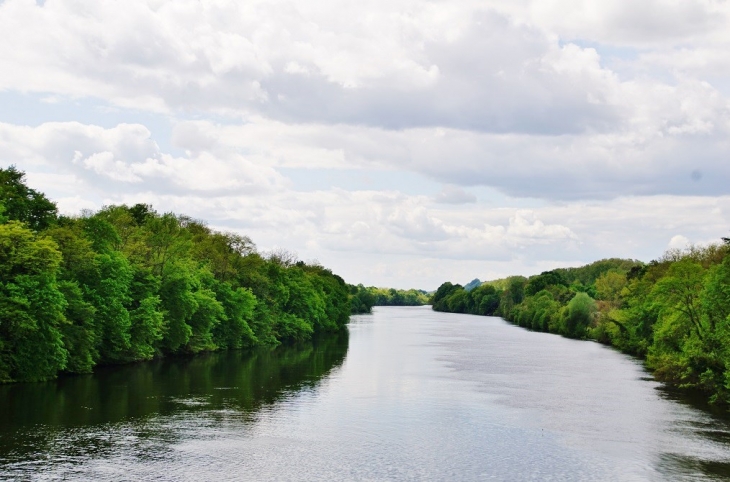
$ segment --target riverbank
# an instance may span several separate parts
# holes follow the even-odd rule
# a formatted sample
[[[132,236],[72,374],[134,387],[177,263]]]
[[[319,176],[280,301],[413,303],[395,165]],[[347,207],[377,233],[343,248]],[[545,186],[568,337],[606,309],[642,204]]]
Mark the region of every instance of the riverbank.
[[[730,423],[668,394],[636,360],[600,345],[520,329],[498,318],[435,312],[426,307],[375,307],[372,314],[353,317],[346,330],[309,343],[263,351],[218,353],[105,369],[95,374],[42,383],[0,386],[0,480],[67,479],[111,481],[203,479],[234,480],[657,480],[716,480],[730,475]]]
[[[23,173],[12,167],[0,170],[0,356],[0,383],[45,381],[64,373],[91,373],[96,366],[150,360],[170,355],[186,355],[308,340],[316,333],[342,330],[351,312],[348,287],[340,277],[317,263],[304,263],[285,251],[261,254],[249,237],[210,229],[204,221],[170,213],[159,213],[147,204],[109,206],[74,217],[59,215],[56,205],[41,193],[26,186]]]
[[[603,260],[578,268],[556,269],[528,278],[517,276],[486,283],[468,291],[459,285],[444,283],[433,296],[433,308],[437,311],[499,316],[519,326],[532,330],[553,333],[576,339],[592,339],[614,347],[623,352],[642,358],[657,379],[675,388],[703,393],[709,403],[727,407],[730,401],[730,247],[726,243],[667,252],[662,258],[646,264],[633,260]]]

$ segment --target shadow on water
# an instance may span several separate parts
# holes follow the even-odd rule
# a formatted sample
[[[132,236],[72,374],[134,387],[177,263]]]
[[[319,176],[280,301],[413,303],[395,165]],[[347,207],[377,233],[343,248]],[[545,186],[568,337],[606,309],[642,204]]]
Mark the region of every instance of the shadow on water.
[[[200,412],[223,410],[236,413],[246,419],[254,418],[257,412],[283,398],[304,390],[314,390],[324,377],[343,363],[348,349],[348,331],[335,334],[322,334],[310,342],[291,346],[213,353],[186,358],[172,358],[125,366],[103,367],[91,375],[67,377],[49,383],[0,385],[0,467],[8,458],[18,460],[23,453],[36,452],[61,431],[68,433],[92,430],[94,426],[131,423],[141,425],[146,418]]]
[[[708,403],[706,394],[699,392],[689,392],[676,389],[666,386],[662,386],[658,388],[662,397],[692,410],[696,410],[705,415],[705,417],[687,421],[677,425],[674,430],[690,433],[719,447],[723,448],[726,455],[730,453],[730,412],[727,406],[719,406]],[[717,460],[684,454],[664,453],[660,458],[658,466],[660,472],[677,477],[683,476],[689,478],[700,474],[712,480],[730,480],[730,460]]]
[[[730,463],[708,460],[703,460],[699,458],[673,454],[664,454],[659,463],[659,471],[668,477],[677,480],[683,478],[696,478],[697,474],[701,474],[705,477],[711,480],[727,480],[730,476]]]

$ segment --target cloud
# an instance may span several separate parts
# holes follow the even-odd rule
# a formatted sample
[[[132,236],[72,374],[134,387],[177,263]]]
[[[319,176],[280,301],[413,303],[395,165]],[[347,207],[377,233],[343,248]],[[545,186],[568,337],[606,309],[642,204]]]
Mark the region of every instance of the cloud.
[[[86,182],[86,188],[94,192],[109,193],[154,190],[160,193],[176,193],[197,192],[212,195],[228,192],[253,194],[279,188],[286,180],[271,167],[261,166],[239,153],[226,149],[213,149],[209,151],[197,151],[185,157],[176,157],[160,151],[158,145],[152,140],[150,131],[142,125],[121,124],[110,129],[73,122],[51,122],[35,127],[18,126],[0,123],[0,162],[7,165],[15,163],[20,167],[70,174]]]
[[[138,124],[121,124],[110,129],[72,122],[46,123],[34,128],[0,123],[0,161],[28,166],[45,166],[78,176],[99,189],[174,192],[198,192],[216,195],[227,192],[256,193],[291,188],[297,181],[280,173],[281,168],[314,169],[340,169],[406,171],[417,173],[446,185],[431,200],[440,204],[472,203],[477,199],[463,188],[481,186],[494,188],[509,196],[560,200],[605,199],[636,195],[721,195],[727,192],[725,179],[730,178],[730,165],[727,161],[726,139],[730,130],[721,117],[715,117],[710,125],[695,116],[679,114],[674,123],[666,116],[662,134],[643,131],[559,137],[493,134],[436,128],[394,131],[361,126],[301,124],[287,124],[257,117],[240,125],[220,125],[205,121],[179,122],[173,130],[172,143],[185,152],[177,157],[161,150],[146,127]],[[683,111],[692,112],[717,109],[700,101],[682,106]]]
[[[595,0],[386,0],[291,2],[286,0],[135,2],[0,0],[0,90],[11,105],[14,95],[37,98],[35,118],[66,120],[32,124],[15,109],[3,109],[0,127],[0,163],[25,169],[33,186],[50,194],[66,212],[117,202],[151,202],[161,210],[185,213],[251,235],[264,250],[283,245],[307,258],[318,258],[352,281],[382,278],[397,286],[436,287],[453,265],[456,281],[530,272],[611,256],[654,258],[665,248],[692,240],[713,240],[726,233],[729,221],[730,56],[729,3],[710,0],[599,1]],[[332,172],[374,179],[371,190],[343,190]],[[99,109],[121,112],[119,119],[98,123]],[[154,119],[163,119],[173,132],[156,132]],[[314,191],[296,176],[319,177]],[[415,186],[413,180],[426,178],[427,185]]]
[[[659,101],[674,96],[684,100],[678,105],[658,107],[642,115],[642,119],[616,132],[555,136],[519,134],[494,134],[443,128],[424,128],[397,130],[350,125],[289,124],[256,117],[241,125],[217,125],[206,121],[184,122],[177,125],[173,138],[178,146],[194,153],[201,149],[229,149],[246,155],[258,164],[277,167],[332,169],[380,169],[416,172],[448,186],[433,198],[435,202],[465,202],[471,199],[462,188],[470,186],[486,186],[495,188],[510,196],[558,200],[607,199],[629,195],[679,194],[688,195],[720,195],[727,192],[725,179],[730,178],[730,165],[727,161],[726,139],[730,134],[730,117],[721,97],[705,85],[691,83],[674,87],[652,95]],[[651,93],[638,87],[631,97]]]
[[[341,15],[341,6],[330,1],[304,3],[274,2],[218,2],[211,4],[182,0],[172,3],[134,2],[121,9],[112,1],[69,3],[50,0],[41,7],[28,0],[7,0],[0,5],[0,55],[7,70],[0,80],[0,88],[60,95],[97,97],[121,106],[172,113],[191,111],[234,114],[238,116],[261,115],[286,122],[366,125],[397,129],[438,126],[479,131],[557,134],[604,131],[623,119],[620,79],[602,66],[595,49],[562,42],[535,22],[528,22],[496,3],[479,7],[470,2],[368,1],[350,5],[349,15]]]
[[[476,202],[476,196],[463,190],[462,188],[452,185],[445,185],[442,189],[433,199],[435,203],[452,204],[459,204],[472,203]]]
[[[174,127],[171,143],[186,152],[184,156],[161,153],[145,125],[128,124],[106,129],[62,123],[44,129],[62,144],[21,158],[32,163],[80,152],[76,165],[88,172],[78,174],[132,185],[142,191],[153,178],[162,190],[186,189],[208,191],[277,189],[287,182],[276,169],[387,169],[415,172],[454,189],[486,185],[511,196],[553,200],[606,199],[629,195],[724,195],[730,174],[726,140],[730,134],[730,104],[723,89],[702,77],[729,59],[730,37],[716,20],[726,18],[729,6],[706,0],[653,0],[640,8],[625,0],[608,4],[587,0],[440,2],[370,0],[351,5],[347,16],[329,0],[306,3],[274,2],[134,2],[122,9],[113,1],[69,3],[50,0],[39,6],[28,0],[7,0],[0,5],[0,57],[6,67],[0,79],[0,89],[37,93],[58,103],[73,97],[95,97],[114,105],[170,114]],[[621,36],[639,52],[622,74],[609,68],[600,54]],[[443,191],[435,202],[456,202],[460,195]]]
[[[87,169],[94,171],[96,174],[107,177],[113,180],[124,182],[141,182],[141,178],[135,174],[133,166],[127,164],[122,161],[116,160],[113,153],[108,151],[96,152],[83,159],[83,154],[79,151],[75,151],[72,163],[76,164],[80,164]]]
[[[284,245],[306,259],[317,258],[349,280],[377,284],[376,266],[392,267],[393,273],[405,270],[393,285],[434,288],[447,279],[462,282],[477,276],[482,279],[516,274],[537,274],[544,268],[580,264],[608,257],[636,258],[648,261],[662,255],[669,240],[679,232],[689,240],[716,240],[726,234],[730,218],[730,197],[645,196],[576,203],[552,204],[527,210],[509,206],[494,207],[481,203],[434,206],[428,196],[415,196],[393,191],[349,191],[334,190],[305,192],[279,191],[262,196],[228,195],[218,197],[159,195],[152,193],[127,194],[114,198],[114,202],[150,202],[160,210],[180,212],[209,221],[212,226],[249,235],[263,251]],[[405,267],[424,263],[419,271],[431,271],[428,284],[415,272],[408,274]],[[451,276],[458,271],[463,277]]]
[[[676,235],[672,237],[667,246],[668,249],[683,249],[687,247],[691,244],[688,238],[684,236],[680,235]]]
[[[596,0],[535,0],[528,2],[521,2],[524,6],[520,13],[529,17],[533,21],[569,38],[588,38],[596,41],[622,45],[630,45],[646,47],[671,45],[726,34],[727,21],[730,10],[725,2],[702,0],[647,0],[639,3],[628,0],[618,0],[610,2],[603,2]]]

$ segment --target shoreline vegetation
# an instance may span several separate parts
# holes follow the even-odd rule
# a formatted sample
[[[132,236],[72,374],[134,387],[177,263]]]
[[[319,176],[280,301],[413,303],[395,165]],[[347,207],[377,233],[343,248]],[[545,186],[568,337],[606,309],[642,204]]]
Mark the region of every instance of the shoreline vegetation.
[[[316,263],[304,263],[285,250],[262,255],[248,237],[215,231],[199,220],[170,213],[161,214],[145,204],[111,206],[72,217],[59,215],[55,204],[25,184],[24,174],[13,166],[0,170],[0,383],[50,380],[62,373],[90,373],[95,366],[129,363],[179,354],[183,355],[309,340],[316,332],[339,331],[348,322],[351,310],[351,294],[343,279]]]
[[[351,300],[351,314],[363,314],[372,313],[372,306],[422,306],[428,304],[430,300],[430,296],[428,292],[421,290],[412,289],[408,290],[399,290],[392,288],[386,288],[366,287],[361,284],[355,286],[349,285]]]
[[[730,238],[713,245],[668,251],[663,257],[646,264],[636,260],[606,259],[578,268],[555,269],[528,278],[516,276],[488,282],[472,281],[465,286],[444,282],[435,293],[351,285],[317,263],[305,263],[286,251],[260,254],[249,237],[212,230],[202,221],[171,213],[160,214],[146,204],[110,206],[74,217],[59,215],[55,204],[25,184],[24,174],[13,166],[0,170],[0,383],[51,380],[62,374],[89,374],[95,367],[222,350],[270,346],[308,340],[318,332],[339,332],[347,323],[351,314],[370,313],[373,306],[419,306],[429,304],[437,311],[501,317],[524,328],[580,339],[592,339],[643,359],[657,380],[679,389],[700,392],[714,405],[730,405]]]
[[[441,285],[431,299],[433,309],[439,311],[501,317],[512,323],[531,330],[559,334],[570,338],[594,340],[643,359],[655,378],[671,387],[691,392],[700,392],[712,404],[726,406],[730,404],[730,239],[724,238],[722,243],[668,251],[659,259],[646,264],[636,260],[606,259],[578,268],[557,269],[529,277],[515,276],[484,283],[470,283],[471,289],[447,282]]]

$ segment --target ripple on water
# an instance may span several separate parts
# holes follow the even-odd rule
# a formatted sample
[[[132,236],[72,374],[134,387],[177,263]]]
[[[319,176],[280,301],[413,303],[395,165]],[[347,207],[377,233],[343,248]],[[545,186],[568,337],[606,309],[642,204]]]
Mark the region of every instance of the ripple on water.
[[[522,330],[495,318],[437,313],[421,308],[378,308],[373,315],[354,317],[347,336],[322,340],[316,344],[255,353],[231,353],[123,367],[95,375],[28,387],[0,387],[0,480],[294,480],[709,480],[730,477],[730,425],[726,420],[666,394],[637,361],[599,345]]]

